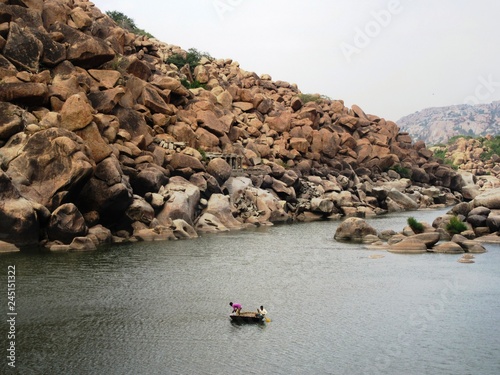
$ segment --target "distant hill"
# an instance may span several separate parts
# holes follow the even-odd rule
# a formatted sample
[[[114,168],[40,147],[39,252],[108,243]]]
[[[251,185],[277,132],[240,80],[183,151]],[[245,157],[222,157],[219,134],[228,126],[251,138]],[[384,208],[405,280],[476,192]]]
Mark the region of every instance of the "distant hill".
[[[425,109],[404,117],[397,121],[398,124],[402,130],[408,132],[414,140],[422,140],[429,145],[441,143],[446,143],[451,137],[459,135],[475,136],[496,135],[500,134],[500,101],[496,101],[488,104],[470,105],[456,105],[444,107],[437,107]]]

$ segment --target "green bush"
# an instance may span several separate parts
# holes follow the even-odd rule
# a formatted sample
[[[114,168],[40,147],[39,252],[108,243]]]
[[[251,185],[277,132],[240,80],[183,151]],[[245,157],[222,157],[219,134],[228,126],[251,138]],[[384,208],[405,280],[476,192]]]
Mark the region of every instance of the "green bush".
[[[407,168],[400,165],[395,165],[390,168],[390,169],[394,170],[397,173],[403,178],[411,178],[411,170]]]
[[[192,82],[186,79],[182,79],[181,82],[182,85],[188,89],[203,88],[205,88],[206,85],[199,82],[200,81],[195,80]]]
[[[321,100],[330,100],[332,99],[325,95],[315,94],[308,94],[300,93],[298,96],[304,104],[308,103],[309,102],[317,102]]]
[[[494,154],[499,155],[500,155],[500,136],[496,136],[492,138],[488,140],[489,139],[484,139],[483,142],[483,147],[487,149],[488,150],[484,152],[480,155],[481,160],[485,161],[491,158]]]
[[[122,13],[117,11],[107,11],[106,14],[118,24],[122,28],[138,35],[143,35],[149,38],[153,38],[153,35],[141,29],[136,26],[134,20]]]
[[[444,149],[437,149],[439,150],[435,150],[433,154],[434,156],[435,157],[444,161],[445,159],[446,154],[446,150]]]
[[[164,61],[168,64],[173,64],[180,69],[188,63],[192,73],[195,67],[199,64],[200,60],[204,57],[210,60],[214,60],[209,54],[205,52],[201,52],[194,48],[190,48],[187,52],[185,57],[183,54],[176,54],[172,55]]]
[[[457,216],[455,216],[450,219],[450,222],[446,225],[446,229],[449,233],[454,234],[458,234],[468,229],[465,223],[460,220]]]
[[[414,217],[410,217],[407,219],[407,223],[410,227],[415,233],[422,233],[424,230],[424,226],[421,222],[417,221]]]

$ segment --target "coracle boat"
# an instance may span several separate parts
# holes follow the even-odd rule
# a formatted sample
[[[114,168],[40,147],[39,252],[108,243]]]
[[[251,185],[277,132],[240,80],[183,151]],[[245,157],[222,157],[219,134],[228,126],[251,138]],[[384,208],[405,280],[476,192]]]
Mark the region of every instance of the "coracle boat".
[[[253,312],[242,312],[239,314],[230,314],[230,317],[233,322],[238,323],[264,323],[265,321],[264,315]]]

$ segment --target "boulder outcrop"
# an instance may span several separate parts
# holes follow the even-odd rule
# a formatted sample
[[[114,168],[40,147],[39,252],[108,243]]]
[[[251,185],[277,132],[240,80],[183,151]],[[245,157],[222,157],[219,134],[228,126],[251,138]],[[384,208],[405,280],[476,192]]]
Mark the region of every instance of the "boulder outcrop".
[[[465,183],[454,170],[432,155],[422,142],[416,143],[393,122],[364,112],[359,106],[346,107],[342,100],[333,100],[317,95],[309,103],[296,85],[245,71],[234,60],[203,58],[194,66],[179,67],[166,61],[174,55],[187,56],[182,48],[125,31],[87,0],[75,2],[33,1],[0,3],[0,13],[4,18],[0,59],[0,184],[6,188],[0,192],[0,241],[39,243],[54,251],[89,249],[104,242],[193,238],[197,231],[215,231],[282,222],[351,216],[365,217],[389,211],[436,207],[458,202]],[[485,228],[494,228],[497,224],[492,215]]]

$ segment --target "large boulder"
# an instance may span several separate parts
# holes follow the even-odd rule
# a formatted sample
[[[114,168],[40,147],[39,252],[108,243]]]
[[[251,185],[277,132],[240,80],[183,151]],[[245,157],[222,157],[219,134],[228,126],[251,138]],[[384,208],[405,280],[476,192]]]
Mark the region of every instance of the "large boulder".
[[[227,229],[238,229],[242,228],[242,223],[235,219],[232,213],[232,208],[230,202],[229,196],[220,194],[212,194],[209,200],[206,208],[203,213],[212,215],[217,218],[220,223]],[[200,227],[200,220],[198,220],[198,227]],[[206,224],[211,225],[207,222]]]
[[[126,217],[132,222],[138,221],[143,223],[149,226],[155,217],[155,213],[153,207],[143,198],[134,194],[134,198],[132,202],[125,212]]]
[[[23,120],[25,113],[23,109],[13,104],[6,102],[0,102],[0,140],[7,140],[13,135],[22,131],[26,125]]]
[[[88,231],[84,218],[76,206],[71,203],[60,205],[53,213],[52,212],[47,230],[48,238],[53,241],[57,240],[69,245],[75,237],[82,237],[87,235]]]
[[[7,168],[6,172],[11,178],[13,183],[24,197],[41,204],[52,210],[59,206],[67,197],[78,197],[82,187],[89,179],[93,171],[93,164],[89,157],[88,151],[83,143],[82,139],[70,131],[56,128],[51,128],[37,132],[30,137],[22,139],[19,144],[11,144],[16,151],[15,155],[9,153],[9,147],[0,148],[0,156]]]
[[[389,252],[398,253],[415,254],[419,254],[427,252],[427,244],[421,239],[417,238],[411,237],[407,237],[396,243],[391,244],[388,249]]]
[[[394,188],[389,191],[388,196],[390,198],[405,210],[414,210],[418,209],[419,205],[417,202],[416,202],[406,194]]]
[[[338,227],[334,236],[334,239],[338,241],[348,241],[353,242],[362,243],[364,238],[369,235],[377,235],[377,231],[363,219],[354,217],[352,217],[343,221]]]
[[[500,209],[500,188],[496,188],[490,190],[475,197],[473,201],[474,203],[474,207],[477,207],[482,206],[491,209]]]
[[[29,28],[22,28],[16,22],[11,22],[8,35],[3,51],[4,56],[8,58],[18,69],[34,72],[38,72],[40,60],[43,52],[43,46],[42,42],[38,40],[36,36],[31,32]]]
[[[170,225],[172,220],[181,219],[188,223],[189,225],[193,225],[196,211],[200,198],[200,189],[182,177],[178,176],[173,176],[170,180],[168,184],[160,189],[159,193],[165,197],[165,203],[162,210],[157,216],[158,221],[163,225],[167,226]]]
[[[31,202],[21,196],[19,192],[13,184],[8,176],[0,169],[0,241],[23,245],[37,243],[39,239],[39,233],[40,225],[38,219],[37,213]]]
[[[231,166],[223,159],[219,158],[215,158],[210,161],[207,166],[207,172],[215,178],[221,186],[231,175],[232,171]]]
[[[464,253],[465,251],[458,243],[452,242],[444,242],[435,246],[432,250],[433,252],[440,253],[453,254],[457,254]]]
[[[133,193],[127,177],[124,174],[116,157],[113,154],[102,161],[97,165],[93,176],[81,190],[78,199],[78,206],[85,212],[97,211],[104,222],[115,223],[122,217],[124,212],[132,202],[133,198]]]
[[[112,60],[116,55],[112,48],[108,46],[104,40],[83,33],[63,23],[56,21],[50,28],[50,32],[65,36],[62,42],[68,44],[67,53],[67,59],[76,65],[87,69],[92,68],[96,68],[108,61]]]

